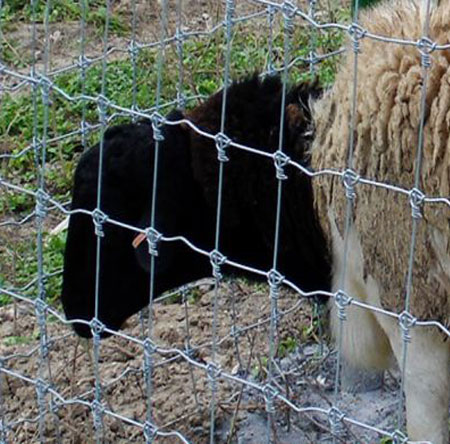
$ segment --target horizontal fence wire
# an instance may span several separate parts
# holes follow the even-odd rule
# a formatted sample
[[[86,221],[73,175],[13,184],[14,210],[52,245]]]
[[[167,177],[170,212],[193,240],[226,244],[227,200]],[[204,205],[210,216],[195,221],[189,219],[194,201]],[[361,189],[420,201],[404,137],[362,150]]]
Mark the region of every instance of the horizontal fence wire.
[[[4,98],[28,94],[33,107],[33,131],[27,145],[22,147],[11,145],[0,152],[0,164],[33,156],[37,178],[28,184],[0,174],[0,191],[25,196],[35,202],[35,208],[27,214],[0,220],[0,229],[21,227],[34,222],[37,251],[37,269],[26,284],[18,286],[0,281],[0,295],[11,299],[36,317],[39,344],[31,347],[25,352],[0,354],[0,444],[16,442],[16,431],[25,424],[37,426],[36,442],[49,442],[46,430],[48,421],[53,422],[54,442],[62,442],[58,412],[63,408],[81,406],[91,411],[96,443],[104,442],[106,417],[138,429],[140,442],[150,443],[167,436],[185,444],[195,442],[177,429],[183,418],[163,424],[155,423],[154,372],[174,362],[188,364],[196,406],[201,405],[196,393],[200,372],[209,383],[209,443],[219,442],[216,429],[218,385],[221,380],[261,396],[267,413],[266,442],[271,443],[278,413],[284,409],[301,414],[317,414],[329,422],[336,443],[339,439],[338,424],[352,425],[398,442],[408,442],[402,431],[403,389],[399,389],[399,430],[386,430],[354,419],[339,408],[340,364],[341,345],[338,337],[335,396],[329,408],[298,403],[282,388],[283,373],[276,360],[276,339],[279,327],[289,315],[317,296],[334,299],[340,310],[345,311],[350,305],[395,319],[402,329],[434,327],[450,338],[449,328],[437,321],[416,319],[409,312],[417,219],[415,215],[427,205],[441,205],[450,208],[450,197],[425,195],[419,190],[428,66],[424,61],[421,118],[414,187],[410,189],[358,175],[353,170],[353,130],[351,136],[348,162],[344,170],[329,168],[315,171],[287,158],[281,168],[277,161],[285,146],[281,129],[277,153],[269,153],[261,147],[247,146],[229,139],[225,132],[226,122],[227,91],[232,79],[230,69],[234,28],[263,19],[269,28],[268,52],[262,76],[279,72],[283,80],[283,90],[280,126],[284,124],[284,106],[290,70],[302,64],[314,74],[319,64],[345,53],[347,46],[325,53],[318,53],[318,34],[335,30],[346,33],[355,53],[354,80],[349,90],[353,101],[351,128],[355,128],[357,70],[359,42],[366,38],[382,43],[415,47],[426,60],[432,52],[450,49],[450,44],[441,45],[429,39],[427,25],[420,40],[412,40],[373,34],[359,25],[357,5],[350,24],[323,21],[315,0],[301,6],[288,1],[247,0],[255,11],[239,15],[236,1],[223,1],[220,21],[206,30],[190,30],[183,24],[182,1],[159,1],[160,19],[159,35],[152,41],[141,40],[138,31],[138,0],[131,1],[132,23],[130,37],[123,45],[111,42],[112,1],[105,0],[102,48],[92,52],[88,50],[87,37],[89,4],[86,0],[80,0],[80,54],[55,68],[51,66],[50,38],[52,0],[41,2],[31,0],[32,55],[30,64],[24,67],[13,65],[0,52],[0,108]],[[98,136],[101,160],[106,127],[124,119],[144,119],[159,125],[186,126],[198,135],[215,142],[221,137],[227,137],[227,149],[243,151],[273,162],[278,183],[277,205],[273,210],[274,230],[273,268],[265,271],[221,255],[221,221],[224,157],[219,157],[218,191],[214,251],[206,251],[182,235],[167,236],[162,233],[158,241],[164,243],[182,243],[196,253],[211,260],[212,270],[209,285],[213,285],[211,337],[199,344],[191,343],[186,294],[200,283],[190,284],[165,295],[154,295],[155,255],[151,256],[150,289],[146,322],[139,337],[122,331],[111,330],[98,319],[99,282],[101,249],[100,236],[97,243],[96,296],[96,316],[91,320],[75,319],[68,321],[46,298],[46,287],[49,279],[61,275],[62,269],[47,270],[44,262],[46,218],[53,215],[59,219],[77,214],[90,216],[99,232],[105,223],[144,235],[154,227],[156,214],[159,139],[155,138],[155,164],[150,228],[144,229],[117,220],[102,212],[101,190],[102,182],[99,178],[96,210],[70,209],[70,201],[53,196],[47,174],[49,149],[67,140],[82,140],[83,149],[87,148],[92,135]],[[293,167],[293,174],[307,175],[312,180],[320,176],[334,176],[346,184],[349,176],[354,178],[353,186],[374,187],[405,196],[412,203],[413,227],[404,312],[399,314],[360,301],[357,294],[346,295],[344,266],[338,292],[304,291],[277,272],[280,217],[284,178],[283,168]],[[198,39],[210,40],[221,37],[225,49],[222,76],[223,93],[220,132],[215,135],[200,128],[188,119],[167,120],[163,113],[175,107],[182,109],[206,98],[207,94],[186,94],[184,87],[188,75],[183,64],[186,43]],[[223,286],[221,271],[225,265],[266,279],[270,306],[268,316],[244,326],[238,326],[235,317],[229,333],[219,336],[217,326]],[[93,382],[91,388],[76,396],[54,385],[50,359],[52,349],[72,336],[69,326],[75,323],[84,324],[93,331]],[[218,361],[218,348],[227,341],[235,341],[236,354],[239,358],[239,336],[268,327],[269,358],[267,380],[260,382],[223,368]],[[186,311],[186,348],[168,347],[155,341],[154,306],[182,292]],[[105,392],[112,386],[134,374],[141,374],[145,382],[145,416],[141,420],[115,412],[106,402]],[[108,333],[141,350],[143,368],[125,367],[117,377],[106,379],[101,375],[102,333]],[[12,378],[36,389],[36,410],[21,418],[10,418],[4,378]],[[110,63],[120,58],[129,60],[132,79],[131,107],[109,98],[112,92],[108,83]],[[139,56],[146,51],[154,51],[156,79],[154,103],[144,110],[138,107]],[[52,132],[50,119],[51,107],[62,102],[82,109],[79,128],[61,134]],[[175,47],[178,60],[175,94],[169,101],[163,97],[163,78],[167,53]],[[308,56],[297,56],[292,30],[301,26],[310,35]],[[70,73],[79,73],[82,83],[81,94],[72,94],[58,79]],[[88,70],[98,67],[101,78],[99,93],[90,94],[86,87]],[[10,363],[22,359],[33,359],[39,362],[33,375],[19,373]],[[289,308],[278,307],[281,287],[295,292],[296,300]],[[349,191],[344,241],[347,252],[349,226],[352,215],[352,195]],[[67,333],[53,337],[49,333],[49,318],[67,328]],[[407,334],[404,334],[402,381],[406,372]],[[274,26],[282,31],[282,48],[276,48]],[[175,10],[175,33],[168,24],[168,13]],[[38,26],[38,5],[44,6],[42,26]],[[97,121],[87,117],[89,107],[96,110]],[[198,358],[207,349],[211,358],[208,362]],[[5,25],[0,22],[1,35],[6,35]],[[340,319],[341,336],[345,321],[343,315]],[[7,3],[0,1],[0,12],[5,10]],[[98,178],[102,177],[102,164],[100,160]],[[43,55],[38,56],[38,47],[43,46]],[[283,56],[274,58],[276,50]]]

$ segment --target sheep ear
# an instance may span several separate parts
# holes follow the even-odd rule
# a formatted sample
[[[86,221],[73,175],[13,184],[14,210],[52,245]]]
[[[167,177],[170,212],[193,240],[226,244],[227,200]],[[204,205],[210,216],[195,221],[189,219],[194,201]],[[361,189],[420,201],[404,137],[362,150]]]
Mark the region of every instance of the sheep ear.
[[[176,109],[172,111],[167,115],[166,119],[173,122],[174,121],[182,120],[185,119],[185,116],[181,110]]]
[[[305,115],[302,108],[298,104],[290,103],[286,108],[286,119],[288,126],[289,130],[293,131],[297,130],[303,126],[305,121]]]

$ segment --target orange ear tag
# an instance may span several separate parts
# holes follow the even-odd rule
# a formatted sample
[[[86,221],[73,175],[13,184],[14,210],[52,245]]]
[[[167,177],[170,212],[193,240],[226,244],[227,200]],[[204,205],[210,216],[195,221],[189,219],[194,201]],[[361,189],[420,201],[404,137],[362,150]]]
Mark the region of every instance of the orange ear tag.
[[[141,243],[146,239],[146,235],[143,233],[139,233],[133,240],[132,245],[135,249],[138,248]]]

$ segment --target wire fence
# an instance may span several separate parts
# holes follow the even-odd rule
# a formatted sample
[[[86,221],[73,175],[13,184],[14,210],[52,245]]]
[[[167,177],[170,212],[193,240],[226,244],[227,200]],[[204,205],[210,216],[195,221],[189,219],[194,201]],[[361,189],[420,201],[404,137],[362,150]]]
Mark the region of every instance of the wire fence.
[[[217,430],[219,384],[225,382],[238,391],[252,393],[264,400],[267,422],[265,442],[275,442],[273,431],[279,426],[280,412],[288,411],[309,417],[316,415],[326,421],[333,442],[342,441],[342,426],[354,426],[400,443],[409,441],[402,431],[403,403],[403,385],[398,392],[398,429],[382,429],[349,416],[340,406],[340,340],[336,352],[335,396],[328,407],[298,402],[282,384],[292,369],[283,367],[277,354],[277,329],[288,315],[304,307],[304,301],[318,295],[334,298],[339,310],[341,338],[345,322],[345,311],[351,305],[396,319],[403,334],[403,362],[401,373],[404,381],[408,340],[410,329],[433,326],[449,337],[450,331],[438,321],[416,319],[409,312],[416,233],[423,206],[430,204],[450,206],[449,196],[426,196],[420,189],[420,165],[422,157],[427,79],[431,52],[450,48],[450,44],[441,45],[428,39],[428,21],[419,41],[394,38],[373,34],[358,25],[358,7],[350,24],[325,21],[315,0],[297,5],[290,1],[249,0],[245,2],[226,0],[218,23],[203,31],[189,30],[183,22],[183,1],[170,2],[161,0],[159,37],[149,41],[140,40],[138,30],[139,12],[137,0],[131,0],[131,28],[128,37],[117,45],[111,37],[112,1],[105,0],[102,48],[96,52],[88,53],[88,1],[79,2],[79,56],[54,68],[51,63],[51,15],[55,5],[50,1],[31,0],[31,62],[23,67],[11,64],[0,54],[1,98],[28,95],[32,107],[33,123],[29,144],[22,148],[8,146],[0,155],[0,163],[21,159],[29,155],[34,157],[37,178],[31,185],[0,177],[0,190],[26,196],[35,202],[34,210],[22,217],[0,221],[0,227],[21,227],[35,221],[37,269],[26,284],[18,287],[0,282],[0,294],[29,307],[37,322],[39,344],[22,353],[2,354],[0,361],[0,443],[18,442],[18,430],[25,425],[34,429],[35,442],[64,442],[60,414],[63,409],[79,406],[91,412],[94,429],[94,442],[105,442],[105,421],[113,419],[138,431],[135,440],[149,443],[169,438],[176,442],[190,443],[197,442],[179,427],[184,418],[163,425],[154,420],[157,408],[154,401],[155,371],[177,361],[186,364],[190,375],[190,389],[194,395],[193,416],[201,404],[197,395],[197,387],[206,381],[210,388],[206,407],[209,411],[209,443],[221,442]],[[348,169],[313,171],[288,158],[283,151],[283,133],[281,129],[278,150],[271,153],[230,140],[225,133],[227,97],[227,88],[231,81],[230,69],[234,29],[239,25],[258,21],[263,22],[268,34],[264,75],[280,72],[284,83],[280,127],[284,122],[284,103],[290,71],[299,65],[308,66],[311,73],[315,73],[319,64],[344,52],[344,48],[324,53],[318,51],[317,33],[337,30],[347,34],[355,55],[354,81],[349,92],[353,98],[352,128],[355,128],[357,72],[359,46],[362,39],[373,39],[383,44],[391,43],[416,47],[422,58],[423,81],[421,115],[416,164],[415,187],[408,189],[359,176],[353,170],[354,131],[350,131]],[[90,327],[93,335],[92,386],[86,392],[73,396],[70,391],[55,384],[50,357],[52,350],[72,336],[69,328],[60,336],[49,336],[49,319],[61,325],[69,325],[76,321],[69,321],[48,302],[46,287],[49,279],[61,273],[60,269],[47,269],[44,263],[46,220],[49,214],[65,216],[81,213],[91,216],[97,236],[97,283],[99,279],[100,238],[104,224],[112,224],[139,234],[157,233],[159,242],[182,242],[195,252],[210,259],[213,288],[211,304],[210,340],[199,344],[190,343],[190,313],[196,310],[187,304],[188,285],[181,290],[185,311],[185,348],[169,347],[158,343],[154,334],[155,325],[153,289],[156,255],[151,255],[149,307],[144,337],[110,330],[96,317],[90,321],[75,320]],[[102,181],[98,182],[97,208],[93,211],[69,209],[69,203],[52,195],[47,176],[49,148],[68,140],[80,139],[84,148],[89,147],[91,134],[99,135],[101,160],[104,132],[108,126],[124,117],[130,119],[149,119],[153,124],[156,160],[161,139],[157,135],[162,125],[187,125],[197,134],[216,142],[219,166],[215,243],[214,251],[204,251],[184,236],[168,237],[154,230],[157,187],[153,186],[151,225],[146,231],[103,214],[101,197]],[[345,268],[341,280],[341,289],[336,292],[306,292],[282,276],[277,269],[282,190],[287,165],[312,179],[321,175],[334,175],[342,180],[347,198],[345,253],[348,249],[348,237],[356,183],[363,184],[406,196],[410,199],[413,221],[404,313],[397,314],[365,303],[344,292]],[[275,225],[272,270],[261,270],[236,262],[222,255],[220,237],[224,165],[227,160],[222,142],[225,138],[227,146],[273,160],[278,184],[278,197],[274,215]],[[174,107],[183,108],[205,96],[201,94],[186,95],[185,49],[187,42],[197,39],[214,39],[219,34],[224,46],[224,63],[222,72],[223,96],[220,133],[211,135],[186,119],[175,121],[166,120],[164,112]],[[267,278],[270,306],[267,317],[243,326],[237,324],[235,311],[231,318],[231,330],[225,335],[219,335],[221,292],[226,286],[222,281],[222,269],[226,265]],[[258,330],[262,326],[268,327],[267,375],[262,381],[219,364],[218,348],[229,339],[235,344],[235,359],[245,368],[239,353],[240,340],[246,333]],[[106,403],[105,390],[134,372],[140,372],[144,380],[146,405],[141,417],[116,412]],[[102,375],[103,342],[99,338],[104,331],[122,340],[142,358],[142,369],[124,368],[122,373],[106,381]],[[110,98],[109,63],[117,58],[128,59],[131,67],[131,103],[128,107]],[[156,75],[154,102],[147,110],[138,106],[140,55],[149,50],[155,50],[154,68]],[[7,381],[18,380],[35,389],[36,408],[18,418],[12,417],[9,411],[10,396]],[[82,108],[78,129],[56,134],[52,129],[50,116],[54,102]],[[174,49],[177,55],[177,79],[172,100],[163,95],[166,54]],[[309,35],[308,56],[296,56],[292,31],[300,25]],[[78,72],[81,80],[80,94],[71,94],[57,79],[71,72]],[[86,87],[88,71],[99,66],[100,89],[92,95]],[[30,375],[19,372],[11,363],[37,357],[35,373]],[[290,305],[280,310],[281,288],[290,288],[296,296]],[[282,26],[282,50],[274,36],[275,26]],[[243,3],[254,8],[241,16],[235,12]],[[325,345],[314,359],[319,362],[330,352]],[[207,362],[199,358],[198,352],[207,348],[210,354]],[[38,7],[44,4],[43,23],[38,22]],[[0,1],[0,11],[4,11],[8,3]],[[173,34],[168,23],[175,16]],[[96,109],[97,121],[92,120],[92,109]],[[0,21],[1,34],[8,32]]]

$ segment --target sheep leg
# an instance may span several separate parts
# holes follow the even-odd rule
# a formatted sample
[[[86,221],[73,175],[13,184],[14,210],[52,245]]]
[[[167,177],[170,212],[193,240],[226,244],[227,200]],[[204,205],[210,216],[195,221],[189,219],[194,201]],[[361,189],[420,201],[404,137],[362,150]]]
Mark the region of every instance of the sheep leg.
[[[337,343],[341,342],[341,349],[342,359],[341,386],[344,391],[352,393],[365,392],[380,388],[383,378],[383,370],[390,367],[392,360],[392,352],[388,338],[377,322],[373,314],[363,309],[351,306],[346,308],[346,318],[342,329],[343,337],[339,340],[339,320],[336,306],[332,301],[331,310],[331,329]]]
[[[341,351],[343,359],[342,378],[342,388],[346,391],[355,393],[373,390],[379,388],[382,382],[383,370],[389,368],[393,360],[393,356],[389,340],[376,318],[374,313],[353,305],[346,307],[344,311],[345,318],[342,328],[342,338],[339,338],[340,328],[339,310],[334,300],[330,301],[331,327],[332,333],[337,342],[341,344]],[[347,293],[356,299],[374,304],[379,305],[378,289],[374,280],[370,278],[366,283],[362,267],[363,259],[362,247],[356,230],[352,227],[349,232],[348,243],[348,256],[344,258],[344,240],[337,227],[333,213],[330,211],[328,215],[332,232],[333,258],[333,291],[339,290],[345,263],[346,268],[344,285]]]
[[[407,347],[406,363],[404,387],[405,391],[407,429],[409,439],[416,441],[429,441],[435,444],[449,444],[449,425],[450,379],[450,344],[434,330],[421,327],[414,327],[411,332],[411,341]],[[393,350],[400,367],[402,366],[403,354],[403,341],[398,323],[394,319],[380,318],[380,322],[390,338]]]
[[[429,440],[435,444],[449,444],[449,432],[448,428],[450,392],[449,380],[450,374],[450,355],[449,344],[435,334],[424,329],[416,328],[413,334],[413,341],[408,345],[405,381],[405,393],[408,435],[414,440]]]

